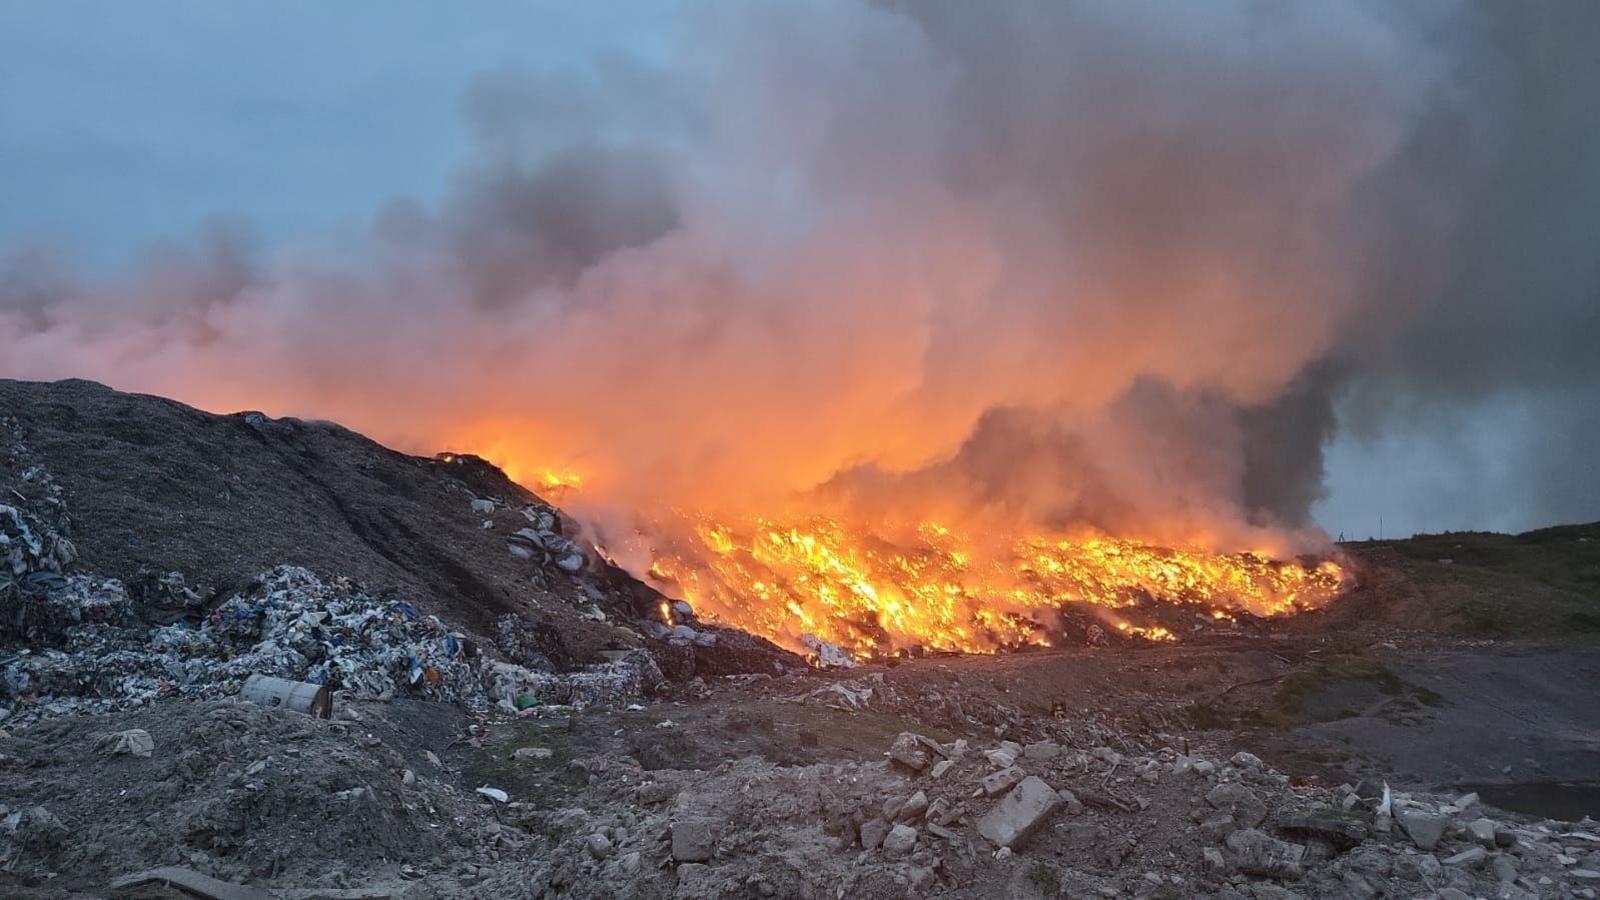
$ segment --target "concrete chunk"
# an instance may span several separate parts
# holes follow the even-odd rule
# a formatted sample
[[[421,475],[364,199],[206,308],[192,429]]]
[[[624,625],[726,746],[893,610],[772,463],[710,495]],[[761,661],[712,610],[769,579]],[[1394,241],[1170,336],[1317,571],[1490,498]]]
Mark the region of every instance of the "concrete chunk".
[[[930,739],[910,732],[901,732],[890,747],[889,756],[891,763],[913,773],[918,773],[929,767],[934,755],[938,750],[938,744]]]
[[[153,869],[120,878],[112,882],[111,888],[116,891],[130,891],[135,889],[167,887],[179,890],[193,896],[215,900],[271,900],[271,893],[261,889],[219,880],[187,868],[173,866]]]
[[[711,859],[715,849],[715,824],[712,820],[703,818],[690,818],[674,823],[671,828],[672,857],[679,862],[705,862]]]
[[[1407,810],[1396,815],[1396,820],[1402,829],[1420,849],[1431,851],[1438,846],[1449,820],[1444,816],[1413,810]]]
[[[1277,878],[1297,878],[1301,873],[1305,847],[1276,839],[1257,829],[1245,829],[1234,833],[1227,838],[1226,845],[1236,858],[1239,871],[1249,874]]]
[[[915,828],[904,824],[896,824],[882,841],[882,849],[885,856],[892,859],[904,857],[910,854],[915,845],[918,833]]]
[[[982,779],[982,787],[986,796],[995,797],[1010,790],[1024,778],[1025,774],[1021,768],[1013,766],[989,774]]]
[[[891,830],[891,823],[881,818],[874,818],[861,824],[859,830],[859,836],[862,847],[869,850],[879,847]]]
[[[1000,846],[1011,848],[1023,844],[1043,824],[1062,802],[1057,792],[1037,776],[1027,776],[978,822],[978,831],[983,837]]]

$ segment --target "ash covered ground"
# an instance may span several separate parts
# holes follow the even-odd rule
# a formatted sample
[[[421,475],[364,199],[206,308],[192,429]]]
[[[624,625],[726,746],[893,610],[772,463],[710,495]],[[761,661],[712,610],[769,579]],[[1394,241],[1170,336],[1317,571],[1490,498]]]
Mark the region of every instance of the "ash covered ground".
[[[661,596],[587,552],[560,511],[473,457],[410,458],[328,423],[208,413],[87,383],[0,383],[0,700],[0,892],[8,896],[427,897],[1596,897],[1600,881],[1600,683],[1600,524],[1515,535],[1450,535],[1345,546],[1360,585],[1324,612],[1187,634],[1177,646],[1130,641],[993,657],[940,657],[822,670],[764,641],[678,613],[677,629],[659,623]],[[332,719],[244,702],[239,690],[253,673],[336,686]]]

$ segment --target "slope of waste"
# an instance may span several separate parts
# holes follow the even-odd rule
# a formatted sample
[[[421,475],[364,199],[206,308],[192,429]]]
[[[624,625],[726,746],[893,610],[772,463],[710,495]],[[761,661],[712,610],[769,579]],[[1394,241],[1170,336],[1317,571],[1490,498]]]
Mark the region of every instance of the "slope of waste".
[[[611,566],[577,539],[576,529],[560,512],[476,457],[448,453],[426,459],[396,453],[335,425],[245,413],[218,417],[158,398],[119,393],[85,381],[41,384],[0,380],[0,557],[0,637],[24,650],[113,658],[149,642],[168,657],[167,670],[112,671],[110,661],[92,678],[99,693],[121,675],[188,685],[246,647],[266,642],[251,665],[329,677],[343,666],[342,687],[363,688],[342,633],[356,634],[364,655],[358,667],[398,671],[401,682],[425,676],[431,697],[445,658],[505,640],[539,667],[566,673],[608,663],[633,650],[646,650],[670,679],[795,664],[795,658],[731,628],[692,627],[692,610],[680,614],[680,631],[662,627],[660,595]],[[174,659],[195,660],[179,672]],[[22,668],[50,668],[31,659]]]

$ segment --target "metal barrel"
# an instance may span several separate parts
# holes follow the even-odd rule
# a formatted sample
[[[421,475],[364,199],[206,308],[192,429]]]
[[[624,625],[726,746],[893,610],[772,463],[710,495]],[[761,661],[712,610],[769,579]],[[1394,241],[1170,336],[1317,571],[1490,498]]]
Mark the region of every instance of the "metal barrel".
[[[327,686],[288,680],[253,673],[244,684],[240,694],[243,699],[262,705],[273,707],[281,707],[324,718],[332,717],[332,696]]]

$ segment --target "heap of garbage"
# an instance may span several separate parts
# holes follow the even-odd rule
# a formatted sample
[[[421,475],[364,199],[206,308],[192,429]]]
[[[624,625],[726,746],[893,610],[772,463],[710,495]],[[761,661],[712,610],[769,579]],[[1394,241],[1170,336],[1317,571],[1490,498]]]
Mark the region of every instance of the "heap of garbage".
[[[476,712],[494,706],[511,713],[537,705],[582,705],[619,700],[651,690],[662,679],[649,655],[635,652],[577,673],[555,673],[486,658],[476,642],[403,598],[372,596],[347,577],[324,578],[303,567],[281,566],[260,575],[246,589],[222,602],[196,623],[182,621],[152,628],[131,624],[132,603],[120,581],[71,575],[49,596],[51,605],[77,610],[59,648],[27,648],[0,660],[0,700],[10,701],[24,715],[70,712],[105,712],[142,705],[169,696],[212,698],[236,694],[249,675],[258,674],[317,684],[370,697],[408,696],[459,703]]]
[[[85,578],[64,576],[63,572],[76,558],[77,552],[72,542],[22,509],[8,505],[0,505],[0,633],[13,635],[31,641],[91,618],[110,616],[119,610],[115,597],[106,595],[98,585]]]

